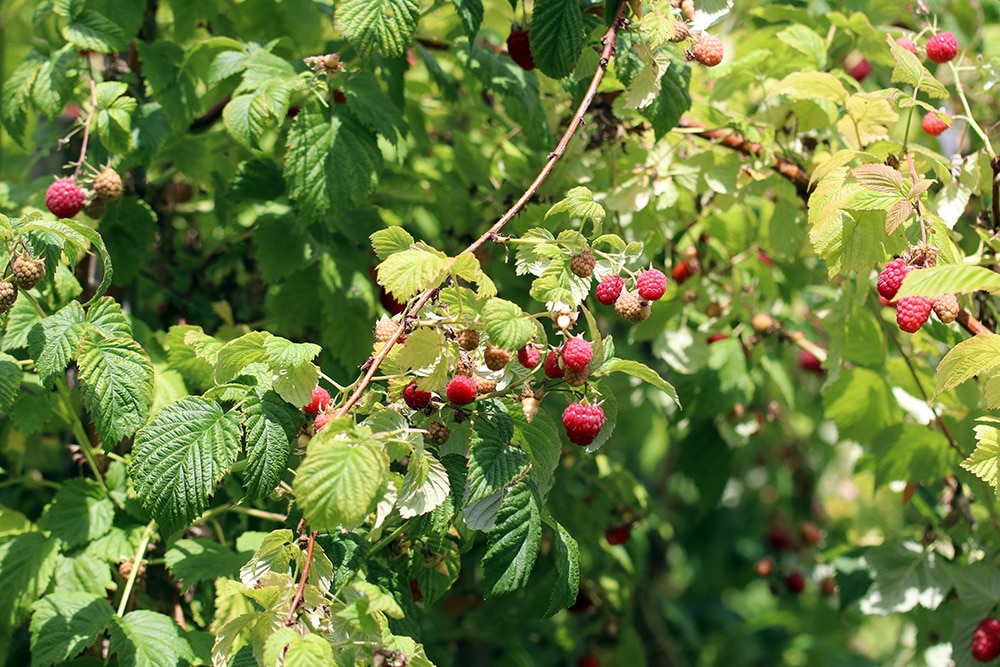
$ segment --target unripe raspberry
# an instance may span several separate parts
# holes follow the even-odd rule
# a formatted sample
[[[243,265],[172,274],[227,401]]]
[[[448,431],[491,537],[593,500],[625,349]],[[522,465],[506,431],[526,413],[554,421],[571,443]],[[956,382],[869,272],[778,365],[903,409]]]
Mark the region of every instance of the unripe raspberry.
[[[768,313],[756,313],[751,320],[751,326],[758,334],[766,334],[772,332],[776,326],[774,320]]]
[[[475,329],[465,329],[457,332],[456,337],[460,348],[467,351],[471,351],[478,348],[480,341],[480,332]]]
[[[330,400],[330,396],[327,390],[318,386],[312,392],[311,402],[304,407],[303,411],[307,414],[315,415],[325,410],[329,404]]]
[[[46,193],[45,202],[48,209],[59,218],[72,218],[80,211],[86,198],[85,193],[76,184],[73,178],[68,177],[58,179],[49,186]]]
[[[390,341],[399,325],[389,318],[384,316],[376,322],[374,330],[374,336],[376,341],[382,343],[386,343]]]
[[[617,275],[609,275],[602,279],[595,289],[596,296],[599,302],[605,305],[613,305],[619,296],[625,283],[624,279]]]
[[[899,328],[903,331],[910,333],[914,333],[921,328],[928,318],[932,309],[932,304],[931,300],[924,297],[904,297],[898,300],[896,307],[896,317]]]
[[[562,360],[567,369],[580,370],[586,369],[590,362],[593,356],[593,348],[591,344],[580,336],[576,336],[567,340],[562,347]]]
[[[689,57],[707,67],[713,67],[721,63],[724,55],[724,47],[722,41],[717,36],[706,33],[703,33],[691,48]]]
[[[475,378],[477,394],[481,395],[493,392],[497,386],[497,381],[492,379],[488,379],[477,375]]]
[[[820,592],[825,597],[831,597],[837,593],[837,584],[835,578],[829,576],[823,578],[820,582]]]
[[[85,203],[83,210],[84,214],[88,217],[95,220],[100,220],[105,214],[107,210],[107,205],[105,201],[94,196],[90,201]]]
[[[923,117],[922,124],[922,128],[924,132],[931,136],[938,136],[948,129],[950,124],[941,119],[941,118],[936,112],[929,112]]]
[[[509,361],[511,355],[508,350],[491,345],[487,347],[484,353],[484,364],[491,370],[498,371],[504,368]]]
[[[897,44],[906,50],[916,55],[918,54],[917,48],[913,41],[909,38],[905,36],[901,36],[895,40]]]
[[[446,390],[447,399],[455,404],[462,405],[470,403],[475,400],[477,392],[476,382],[473,378],[463,375],[456,375],[449,383]]]
[[[0,280],[0,315],[8,311],[16,301],[18,295],[18,291],[14,283],[9,280]]]
[[[955,321],[960,311],[960,306],[958,302],[957,295],[953,293],[948,293],[937,297],[932,300],[932,306],[935,313],[940,321],[945,324],[949,324]]]
[[[417,388],[416,382],[411,382],[404,388],[403,395],[403,399],[407,406],[414,410],[424,410],[432,399],[432,392],[422,391]]]
[[[640,273],[636,280],[636,285],[639,296],[643,299],[651,301],[659,300],[664,294],[666,290],[667,282],[666,276],[660,271],[656,269],[650,269]]]
[[[877,288],[880,295],[886,299],[891,300],[896,294],[910,268],[902,258],[897,258],[888,263],[880,273],[877,284]]]
[[[583,278],[588,278],[592,275],[596,262],[595,257],[591,251],[587,250],[572,257],[569,264],[571,272],[578,277]]]
[[[432,443],[440,445],[448,441],[450,437],[451,432],[443,423],[437,422],[433,422],[427,425],[428,437]]]
[[[560,353],[556,350],[551,350],[546,356],[544,361],[543,370],[546,376],[552,379],[559,379],[563,378],[565,374],[565,370],[560,364]]]
[[[1000,620],[993,618],[987,618],[980,621],[975,630],[970,645],[970,650],[973,658],[980,662],[991,662],[1000,656]]]
[[[42,261],[22,254],[15,259],[11,267],[12,274],[11,279],[20,289],[29,290],[36,286],[45,275],[45,267]]]
[[[324,427],[329,423],[333,417],[332,413],[324,412],[317,415],[314,420],[314,428],[317,432]]]
[[[957,39],[953,33],[945,31],[932,36],[928,41],[926,45],[926,50],[928,58],[932,61],[939,64],[945,63],[951,60],[957,55],[958,47]]]
[[[518,349],[517,357],[520,364],[527,369],[535,368],[540,363],[540,353],[538,348],[534,345],[530,343]]]
[[[574,444],[586,446],[592,443],[600,433],[605,421],[605,415],[603,409],[597,405],[586,405],[579,403],[572,403],[564,411],[562,415],[562,421],[567,433],[568,439]]]
[[[93,179],[93,190],[100,199],[107,201],[114,201],[121,197],[123,190],[123,186],[121,176],[114,170],[109,167],[104,167],[98,176]]]
[[[527,71],[535,69],[536,65],[533,59],[528,32],[520,28],[514,27],[506,40],[508,52],[513,61]]]
[[[687,22],[683,21],[675,21],[673,35],[669,41],[675,43],[683,42],[690,37],[690,28]]]
[[[619,316],[633,323],[639,323],[645,320],[648,315],[644,313],[643,302],[636,292],[628,291],[623,291],[615,302],[615,309]]]
[[[565,368],[564,373],[565,373],[564,378],[566,384],[572,387],[580,387],[586,384],[589,375],[589,371],[586,367],[582,369]]]
[[[522,411],[527,422],[531,423],[535,417],[536,417],[541,405],[539,399],[534,396],[524,396],[521,400]]]

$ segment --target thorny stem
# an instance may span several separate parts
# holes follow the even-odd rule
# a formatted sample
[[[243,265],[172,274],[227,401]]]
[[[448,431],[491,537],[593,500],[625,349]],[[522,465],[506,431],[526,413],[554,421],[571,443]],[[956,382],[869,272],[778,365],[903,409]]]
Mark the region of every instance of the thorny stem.
[[[314,531],[309,534],[306,557],[296,592],[291,602],[289,611],[283,623],[286,627],[291,626],[294,622],[295,614],[304,597],[304,591],[313,557],[315,542],[318,532]]]
[[[127,605],[138,574],[139,568],[146,550],[155,531],[156,527],[156,523],[152,520],[145,528],[141,541],[134,558],[132,562],[132,567],[117,610],[117,615],[122,618],[126,611]]]
[[[922,243],[927,246],[927,226],[921,211],[919,194],[913,202],[914,209],[917,215],[921,228],[921,235]],[[916,184],[919,178],[913,161],[911,152],[906,151],[906,158],[914,184]]]
[[[58,393],[67,413],[67,417],[70,423],[70,427],[89,466],[96,480],[106,492],[107,487],[102,474],[93,453],[94,448],[77,412],[74,408],[68,389],[64,380],[58,380]]]
[[[74,182],[78,180],[80,170],[85,160],[89,139],[91,122],[97,109],[96,85],[94,81],[92,71],[88,79],[90,91],[90,108],[85,118],[81,150],[74,172],[73,177]],[[88,71],[90,68],[90,63],[88,57]]]

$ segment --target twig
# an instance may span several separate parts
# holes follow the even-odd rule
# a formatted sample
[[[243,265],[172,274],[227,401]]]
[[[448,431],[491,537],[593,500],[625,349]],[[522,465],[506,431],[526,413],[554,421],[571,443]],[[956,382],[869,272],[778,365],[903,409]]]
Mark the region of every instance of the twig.
[[[132,563],[132,567],[121,598],[117,612],[118,617],[123,617],[134,586],[143,557],[156,528],[156,523],[151,521],[146,527]]]
[[[90,73],[88,80],[90,91],[90,99],[91,105],[84,122],[84,128],[80,155],[75,168],[73,176],[74,182],[78,180],[80,170],[85,160],[89,139],[91,122],[97,110],[97,106],[96,85],[93,78],[93,74]],[[88,58],[88,72],[90,68],[90,62]]]
[[[301,576],[294,596],[291,602],[289,611],[283,623],[285,627],[290,626],[294,623],[295,613],[298,607],[302,602],[304,596],[304,592],[313,556],[315,542],[318,532],[314,531],[309,534],[306,557]]]

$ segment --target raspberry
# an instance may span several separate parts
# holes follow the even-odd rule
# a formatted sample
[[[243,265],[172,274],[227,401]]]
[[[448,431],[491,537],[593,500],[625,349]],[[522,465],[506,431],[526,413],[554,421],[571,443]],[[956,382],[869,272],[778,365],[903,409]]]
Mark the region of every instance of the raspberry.
[[[518,350],[517,357],[520,364],[526,368],[531,369],[536,367],[540,361],[540,353],[536,346],[531,344],[527,344]]]
[[[83,210],[84,214],[92,219],[97,220],[101,219],[105,214],[107,210],[107,206],[104,200],[94,197],[90,201],[85,203]]]
[[[979,622],[974,632],[970,647],[971,653],[974,659],[980,662],[989,662],[1000,656],[1000,620],[993,618],[985,618]]]
[[[690,28],[686,21],[674,21],[674,30],[673,35],[669,40],[670,42],[677,43],[687,40],[690,36]]]
[[[521,399],[522,411],[528,423],[531,423],[535,417],[536,417],[541,405],[539,399],[534,396],[526,396]]]
[[[562,358],[563,362],[568,369],[581,370],[586,369],[593,356],[593,350],[592,345],[579,335],[566,341],[563,346],[562,351]]]
[[[722,332],[719,332],[712,334],[707,337],[707,343],[712,344],[721,340],[728,338],[730,336],[726,333]]]
[[[314,427],[316,431],[321,429],[326,426],[333,417],[332,413],[323,412],[319,414],[315,417],[314,423]]]
[[[428,437],[432,443],[440,445],[446,443],[450,437],[451,432],[443,423],[437,422],[433,422],[427,425]]]
[[[929,112],[924,117],[922,121],[922,128],[929,136],[938,136],[950,127],[950,123],[942,120],[939,114],[934,112]]]
[[[776,327],[774,319],[768,313],[756,313],[751,320],[751,327],[759,334],[765,334],[772,333]]]
[[[825,597],[830,597],[837,593],[837,584],[835,578],[829,576],[823,578],[820,583],[820,592]]]
[[[374,337],[377,342],[386,343],[392,339],[395,332],[398,327],[397,323],[387,317],[384,316],[376,322],[374,330]]]
[[[446,390],[447,399],[456,404],[462,405],[470,403],[475,400],[477,392],[476,382],[473,378],[464,375],[456,375],[449,383]]]
[[[498,371],[504,368],[509,361],[511,355],[509,351],[495,346],[488,346],[484,353],[484,361],[487,368],[494,371]]]
[[[651,301],[659,300],[665,292],[667,283],[666,276],[660,271],[656,269],[651,269],[641,272],[636,280],[636,285],[639,296],[643,299]]]
[[[92,186],[94,191],[99,198],[106,201],[116,201],[121,195],[123,191],[123,186],[121,176],[114,170],[109,167],[104,167],[98,176],[94,178]]]
[[[578,277],[583,278],[589,278],[592,274],[597,261],[591,251],[587,250],[572,257],[569,264],[571,272]]]
[[[698,62],[707,67],[713,67],[717,65],[722,61],[724,53],[724,47],[722,41],[716,36],[704,32],[694,44],[690,51],[690,58]]]
[[[33,259],[26,255],[20,255],[14,261],[11,268],[12,272],[11,280],[20,288],[24,290],[29,290],[37,285],[45,275],[45,269],[44,264],[41,260]]]
[[[897,324],[901,330],[909,333],[913,333],[920,329],[927,320],[932,309],[932,304],[931,300],[924,297],[902,297],[897,303],[896,307],[897,311],[896,316]]]
[[[567,433],[568,438],[572,443],[582,446],[587,446],[595,440],[604,425],[605,417],[603,409],[597,405],[587,405],[576,402],[569,405],[562,414],[562,421]]]
[[[947,31],[936,34],[929,39],[926,46],[927,57],[932,61],[939,64],[945,63],[951,60],[957,55],[958,47],[957,39],[953,33]]]
[[[916,55],[918,54],[916,46],[913,41],[909,38],[905,36],[901,36],[895,40],[898,45],[908,51]]]
[[[84,192],[76,184],[73,178],[67,177],[58,179],[47,188],[45,200],[46,206],[53,214],[60,218],[72,218],[80,211],[83,206],[86,197]]]
[[[403,395],[403,399],[407,406],[414,410],[423,410],[430,402],[432,398],[431,392],[422,391],[417,388],[416,382],[411,382],[404,388]]]
[[[325,410],[330,401],[330,396],[327,390],[318,386],[312,391],[312,399],[310,403],[303,407],[303,411],[307,414],[315,415]]]
[[[679,285],[692,276],[695,272],[695,267],[692,262],[686,260],[673,265],[672,270],[672,277]]]
[[[848,74],[854,78],[859,82],[863,81],[871,72],[873,68],[870,62],[866,59],[863,58],[848,70]]]
[[[956,294],[952,293],[948,293],[932,299],[932,306],[935,313],[940,321],[945,324],[949,324],[955,321],[958,315],[960,308]]]
[[[787,588],[793,593],[797,595],[803,592],[806,586],[806,581],[804,576],[798,572],[792,572],[786,576],[785,581]]]
[[[768,577],[774,572],[774,559],[769,556],[766,556],[758,560],[754,567],[755,573],[761,577]]]
[[[557,350],[552,350],[547,355],[544,361],[543,370],[546,376],[552,379],[560,379],[564,377],[565,373],[565,369],[560,365],[559,360],[560,355]]]
[[[0,314],[2,314],[9,310],[16,300],[18,295],[18,291],[14,283],[9,280],[0,280]]]
[[[473,379],[475,379],[477,394],[487,394],[493,392],[497,386],[497,380],[489,379],[477,376]]]
[[[802,540],[802,542],[808,546],[814,546],[820,542],[822,538],[822,530],[815,523],[808,521],[800,523],[799,530],[799,534]]]
[[[597,286],[595,291],[598,301],[604,305],[613,305],[618,298],[625,283],[624,279],[617,275],[609,275],[601,280]]]
[[[897,258],[887,264],[880,273],[877,284],[877,288],[880,295],[886,299],[890,300],[895,296],[905,277],[910,269],[902,258]]]
[[[471,351],[478,348],[480,340],[480,334],[478,330],[472,329],[465,329],[457,332],[456,337],[460,348],[467,351]]]
[[[823,374],[821,362],[819,359],[807,350],[801,349],[799,353],[799,364],[802,369],[806,371],[818,374]]]
[[[605,531],[605,537],[608,543],[612,545],[621,545],[626,543],[629,541],[631,530],[631,526],[626,524],[627,525],[612,525],[607,527]]]
[[[564,371],[564,379],[567,384],[572,387],[578,387],[582,386],[586,383],[589,376],[589,372],[587,368],[580,369],[566,368]]]
[[[601,663],[598,657],[593,655],[583,655],[577,662],[577,667],[601,667]]]
[[[513,61],[527,71],[535,69],[536,65],[533,59],[528,32],[518,27],[513,27],[506,41],[508,52]]]
[[[639,323],[645,320],[648,316],[644,310],[644,302],[641,300],[636,292],[628,291],[623,291],[616,301],[614,307],[619,316],[633,323]]]

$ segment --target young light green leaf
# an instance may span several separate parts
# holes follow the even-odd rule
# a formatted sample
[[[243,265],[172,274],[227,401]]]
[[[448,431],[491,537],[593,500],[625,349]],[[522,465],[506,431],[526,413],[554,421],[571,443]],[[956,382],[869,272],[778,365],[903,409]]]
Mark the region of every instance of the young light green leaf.
[[[312,392],[317,385],[319,376],[319,369],[312,361],[321,351],[320,346],[312,343],[293,343],[281,337],[271,336],[264,339],[263,342],[268,368],[272,374],[272,386],[281,398],[295,406],[306,406],[311,400]]]
[[[843,106],[849,97],[847,91],[841,82],[834,75],[823,72],[792,72],[769,90],[769,96],[784,95],[792,99],[813,99],[829,100]]]
[[[937,368],[937,385],[935,389],[935,396],[952,389],[978,375],[992,375],[1000,364],[1000,335],[987,332],[976,335],[957,344],[942,359]]]
[[[403,227],[394,226],[379,230],[371,234],[370,238],[374,252],[380,260],[384,260],[389,256],[393,254],[407,249],[414,244],[414,238]]]
[[[33,610],[30,626],[31,638],[31,663],[33,667],[51,667],[64,664],[90,646],[108,629],[115,612],[103,596],[88,593],[55,591],[31,605]]]
[[[518,590],[526,584],[534,565],[541,539],[541,518],[538,502],[527,480],[521,480],[505,496],[497,514],[495,523],[489,532],[486,552],[482,562],[486,598]]]
[[[264,392],[250,391],[242,404],[244,437],[247,461],[243,476],[247,500],[265,499],[277,486],[285,469],[294,439],[303,422],[302,414],[273,391]]]
[[[532,13],[530,39],[533,58],[539,70],[548,76],[557,79],[563,78],[572,72],[581,53],[583,40],[583,29],[582,14],[579,3],[574,0],[536,0]]]
[[[894,194],[903,197],[907,196],[907,189],[904,185],[900,171],[882,163],[873,163],[861,165],[850,170],[849,174],[858,181],[862,188],[876,192]]]
[[[680,402],[675,388],[655,371],[639,361],[613,358],[604,366],[603,370],[609,373],[614,372],[621,372],[637,378],[649,384],[663,392],[680,408]]]
[[[43,319],[33,326],[28,337],[29,352],[34,360],[38,374],[44,386],[51,388],[56,380],[64,373],[70,361],[76,357],[85,328],[86,315],[78,302],[72,301],[57,312]]]
[[[115,510],[114,505],[103,487],[94,481],[82,478],[73,478],[65,482],[45,510],[39,521],[39,527],[57,537],[69,548],[91,542],[107,533],[112,526]]]
[[[292,543],[293,537],[292,531],[288,529],[278,529],[266,535],[260,543],[251,559],[240,570],[240,579],[244,585],[250,588],[258,587],[260,580],[269,573],[286,573],[292,560],[300,550]]]
[[[586,220],[603,221],[606,215],[604,208],[594,201],[593,193],[587,188],[583,186],[577,186],[570,189],[564,198],[549,208],[545,215],[546,220],[553,215],[566,212],[571,216]]]
[[[348,0],[338,7],[337,20],[345,38],[354,43],[364,57],[371,55],[377,47],[386,56],[402,56],[411,40],[420,16],[420,6],[416,0]]]
[[[333,650],[330,643],[320,635],[310,634],[303,636],[296,634],[287,646],[287,650],[284,652],[282,664],[286,667],[327,667],[334,664]]]
[[[428,513],[443,503],[450,493],[450,483],[447,471],[441,462],[428,452],[424,452],[421,457],[426,463],[426,473],[421,481],[408,471],[397,501],[397,505],[400,515],[403,519],[408,519]],[[415,457],[411,457],[411,466],[413,461]]]
[[[835,383],[828,388],[824,400],[826,417],[833,420],[839,428],[842,438],[859,439],[869,438],[872,433],[902,421],[902,411],[886,378],[872,370],[860,368],[854,368],[843,371]],[[864,396],[866,401],[857,401],[858,396]]]
[[[416,329],[418,330],[407,336],[405,344],[395,357],[395,361],[401,370],[408,371],[413,371],[432,367],[438,360],[444,347],[445,343],[442,333],[437,329],[424,329]]]
[[[397,301],[404,302],[427,289],[437,286],[447,274],[453,261],[442,253],[433,249],[417,246],[389,255],[377,268],[377,280]]]
[[[153,420],[136,434],[129,471],[140,503],[156,520],[164,535],[170,535],[187,526],[205,510],[216,485],[229,470],[238,456],[241,432],[239,412],[224,412],[216,402],[201,397],[187,396],[161,410]]]
[[[58,539],[44,535],[40,532],[30,532],[17,535],[0,544],[0,633],[10,633],[27,618],[31,605],[38,599],[40,591],[46,591],[56,566],[58,551]]]
[[[147,667],[175,667],[179,665],[195,663],[196,659],[194,652],[186,636],[174,620],[168,616],[150,610],[135,610],[122,617],[113,616],[110,631],[109,655],[117,654],[119,664],[136,665],[143,665]]]
[[[535,333],[536,328],[534,322],[526,316],[520,306],[512,302],[497,298],[491,298],[482,309],[486,332],[492,344],[510,350],[515,350],[528,343]]]
[[[977,443],[976,448],[972,454],[961,462],[961,467],[975,475],[993,487],[995,491],[1000,492],[1000,429],[992,425],[982,423],[974,427]]]
[[[142,347],[132,338],[105,338],[98,340],[87,334],[81,342],[78,362],[81,391],[85,404],[92,416],[99,435],[107,448],[113,447],[124,438],[132,435],[145,421],[152,403],[153,385],[153,367],[148,355]]]
[[[984,267],[959,264],[948,264],[909,272],[898,293],[899,298],[906,296],[920,296],[933,297],[948,293],[968,293],[983,290],[995,294],[1000,294],[1000,275]]]
[[[214,370],[208,362],[196,355],[193,347],[185,343],[185,338],[189,332],[199,335],[204,335],[200,328],[192,325],[174,325],[168,330],[164,346],[167,352],[168,367],[180,373],[190,388],[208,388],[214,383]],[[218,343],[220,349],[222,344]]]
[[[555,560],[557,577],[544,618],[550,617],[573,604],[579,594],[580,564],[579,548],[577,542],[563,526],[556,521],[546,521],[554,527],[553,546],[550,552]]]
[[[333,531],[341,527],[348,529],[358,526],[373,509],[379,498],[388,470],[388,458],[379,445],[368,440],[354,441],[338,439],[325,428],[309,444],[306,455],[298,469],[293,486],[297,502],[313,529]]]
[[[897,83],[909,83],[934,98],[948,98],[949,94],[946,87],[939,81],[925,68],[916,55],[899,45],[891,35],[886,35],[886,41],[890,48],[891,54],[895,64],[891,77],[891,81]]]
[[[28,299],[21,298],[16,301],[13,306],[6,314],[6,327],[0,340],[0,349],[7,351],[17,350],[29,346],[30,333],[35,325],[43,321],[43,317]]]
[[[218,351],[215,366],[215,381],[221,384],[229,382],[239,375],[242,370],[252,363],[267,362],[267,353],[263,344],[272,335],[266,332],[251,332],[230,341],[221,347]]]

